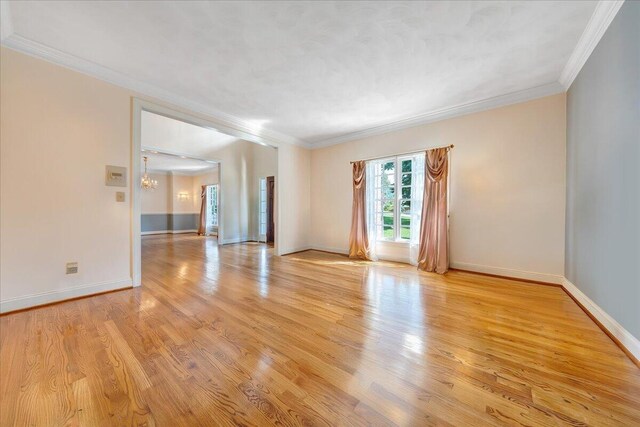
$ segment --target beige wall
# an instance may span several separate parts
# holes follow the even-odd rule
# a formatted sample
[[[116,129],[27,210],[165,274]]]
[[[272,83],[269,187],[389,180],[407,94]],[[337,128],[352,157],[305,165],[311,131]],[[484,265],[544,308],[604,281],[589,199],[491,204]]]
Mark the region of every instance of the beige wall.
[[[251,189],[251,212],[250,216],[251,226],[251,234],[255,240],[259,238],[259,188],[259,179],[264,177],[273,176],[277,179],[278,154],[277,149],[254,144],[253,151],[254,162],[253,163],[253,173]]]
[[[218,184],[218,175],[217,170],[197,175],[184,175],[174,174],[170,172],[166,173],[149,173],[150,177],[158,181],[158,188],[150,192],[146,190],[141,192],[141,210],[142,214],[177,213],[200,213],[200,194],[202,185]],[[183,200],[177,197],[179,193],[186,193],[189,197]]]
[[[0,141],[1,161],[0,210],[1,223],[0,296],[3,310],[19,307],[22,302],[34,304],[71,296],[130,285],[130,226],[131,212],[129,188],[105,187],[105,165],[127,166],[130,173],[131,129],[131,99],[128,91],[48,63],[2,48],[0,59]],[[65,262],[79,262],[79,272],[73,275],[65,275]],[[125,191],[126,203],[116,203],[115,191]]]
[[[222,224],[221,232],[219,236],[221,242],[230,243],[252,239],[251,232],[250,216],[251,208],[251,185],[253,162],[253,153],[252,148],[255,144],[244,140],[240,140],[224,148],[207,154],[207,158],[220,161],[221,207],[220,211]]]
[[[218,170],[213,171],[202,174],[193,176],[193,206],[194,212],[199,213],[201,205],[201,189],[202,185],[210,185],[219,183],[218,174]]]
[[[278,175],[276,179],[276,198],[279,198],[279,223],[275,226],[280,228],[279,239],[280,253],[287,253],[310,248],[309,234],[311,225],[311,152],[305,148],[289,145],[283,145],[278,148]]]
[[[194,177],[189,175],[181,175],[172,173],[170,176],[172,184],[171,185],[171,199],[172,213],[176,214],[187,213],[199,213],[199,205],[196,211],[196,206],[194,202],[194,196],[193,192],[194,188]],[[180,194],[185,195],[185,197],[181,197]]]
[[[130,285],[131,215],[130,187],[118,188],[104,186],[105,164],[126,166],[131,175],[131,115],[132,97],[148,98],[88,76],[2,47],[0,51],[0,152],[1,156],[0,211],[1,257],[0,264],[0,310],[5,311]],[[288,178],[279,187],[286,210],[282,222],[293,224],[279,236],[279,252],[287,252],[307,242],[307,228],[294,218],[308,217],[309,151],[282,143],[277,151],[278,158],[298,160],[292,164],[280,162],[279,172]],[[223,217],[233,221],[224,231],[228,238],[242,238],[251,235],[249,219],[251,196],[244,197],[240,190],[249,188],[253,174],[246,163],[253,155],[251,142],[244,146],[228,149],[239,150],[235,155],[221,153],[223,181],[238,182],[238,190],[226,189]],[[65,275],[65,262],[79,261],[79,274]],[[115,202],[115,191],[125,191],[126,203]],[[304,189],[301,199],[296,195],[300,186]],[[200,114],[193,114],[207,120],[216,120]]]
[[[104,186],[104,165],[131,166],[131,99],[138,94],[2,47],[0,59],[1,241],[2,258],[0,264],[2,310],[130,285],[130,242],[131,210],[129,189]],[[435,123],[314,151],[282,143],[276,151],[278,170],[276,196],[279,204],[278,249],[283,254],[312,246],[336,250],[347,249],[351,205],[350,160],[397,153],[454,142],[451,227],[453,263],[463,267],[491,267],[505,274],[522,271],[551,275],[562,274],[564,222],[564,177],[565,99],[564,94]],[[244,142],[217,153],[217,159],[222,161],[221,182],[238,183],[223,189],[223,221],[230,220],[224,231],[227,239],[251,238],[255,194],[250,190],[259,176],[272,167],[272,160],[258,167],[255,144]],[[79,274],[64,275],[64,266],[67,261],[79,261]],[[115,191],[125,191],[127,202],[115,202]]]
[[[350,161],[418,150],[424,148],[453,144],[450,212],[451,258],[454,266],[492,273],[557,281],[563,272],[564,252],[565,166],[565,94],[560,94],[541,99],[433,123],[312,151],[311,160],[311,247],[345,252],[348,248],[352,193]]]

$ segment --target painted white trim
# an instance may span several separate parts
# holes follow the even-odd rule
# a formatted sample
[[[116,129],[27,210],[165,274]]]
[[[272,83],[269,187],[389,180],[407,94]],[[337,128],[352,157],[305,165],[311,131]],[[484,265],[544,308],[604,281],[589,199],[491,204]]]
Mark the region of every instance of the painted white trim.
[[[141,202],[141,190],[138,184],[142,173],[141,164],[141,114],[143,110],[205,128],[216,128],[216,124],[210,120],[193,115],[187,112],[180,111],[142,99],[133,97],[132,102],[131,120],[132,124],[131,147],[131,182],[132,204],[131,227],[131,272],[133,279],[133,286],[141,286],[141,264],[142,266],[141,251],[141,217],[142,213]],[[220,242],[224,240],[224,207],[225,193],[222,178],[223,163],[216,159],[203,159],[217,162],[219,173],[219,201],[219,218],[218,233]],[[246,139],[250,141],[258,142],[254,139]],[[259,143],[264,145],[264,141]]]
[[[570,57],[561,73],[559,81],[567,91],[595,48],[613,20],[625,0],[601,1],[597,4],[591,17]]]
[[[178,176],[193,176],[206,175],[217,171],[217,166],[211,168],[191,171],[178,171],[166,170],[148,169],[148,173],[151,175]]]
[[[635,358],[640,360],[640,340],[635,337],[586,295],[576,286],[567,279],[563,277],[562,283],[562,287],[585,307],[611,334],[631,353],[635,356]]]
[[[561,284],[562,282],[563,276],[546,273],[543,273],[521,270],[491,266],[460,262],[451,262],[450,267],[454,269],[458,269],[481,273],[490,274],[512,278],[537,281],[554,284]]]
[[[284,252],[278,255],[283,256],[294,253],[299,252],[310,250],[312,250],[312,248],[308,246],[299,246],[301,247],[297,247],[290,249],[284,250]]]
[[[278,141],[313,149],[321,148],[345,142],[399,130],[433,122],[522,102],[566,91],[577,75],[621,7],[624,0],[600,0],[597,5],[583,33],[562,72],[557,82],[494,97],[470,102],[427,112],[416,116],[323,140],[310,142],[273,130],[257,128],[248,122],[186,98],[161,88],[138,80],[93,62],[71,55],[37,42],[32,41],[13,32],[8,0],[0,2],[1,11],[0,38],[2,45],[26,54],[43,59],[102,80],[169,103],[184,109],[212,117],[217,123],[215,129],[250,141],[277,145]]]
[[[131,104],[131,180],[131,192],[130,243],[130,251],[131,257],[130,266],[132,281],[132,285],[135,287],[141,286],[142,265],[141,250],[141,234],[142,228],[141,224],[142,212],[142,191],[139,184],[142,175],[141,158],[142,160],[141,145],[141,116],[143,104],[140,100],[133,98]]]
[[[181,108],[211,117],[216,123],[211,127],[216,130],[254,142],[276,146],[280,142],[292,144],[313,149],[320,148],[370,136],[377,135],[458,116],[491,109],[563,92],[563,86],[556,82],[520,91],[427,112],[413,117],[316,142],[308,142],[276,131],[265,129],[257,129],[245,121],[150,84],[142,82],[98,64],[63,52],[12,33],[1,42],[4,46],[35,57],[40,58],[110,83],[171,104]]]
[[[222,245],[240,243],[258,241],[252,236],[242,236],[244,237],[239,237],[224,239],[219,239],[219,244]]]
[[[561,284],[563,277],[559,275],[526,271],[520,270],[474,264],[469,263],[451,262],[450,267],[479,273],[490,274],[518,279],[531,280],[555,284]],[[339,248],[314,245],[307,249],[314,250],[318,250],[347,255],[349,250]],[[378,257],[380,261],[392,261],[406,264],[410,264],[407,257],[395,257],[392,255],[382,255],[378,253]]]
[[[312,245],[305,248],[301,248],[296,251],[307,250],[316,250],[328,252],[331,252],[344,255],[348,255],[349,252],[348,249],[345,249],[333,247],[329,247],[318,245]]]
[[[527,101],[555,94],[565,92],[564,88],[559,82],[554,82],[548,84],[498,96],[490,98],[474,101],[440,109],[390,123],[346,134],[316,142],[310,143],[312,149],[316,149],[338,144],[367,137],[374,136],[451,118]]]
[[[197,233],[197,229],[193,229],[191,230],[163,230],[153,231],[141,232],[142,237],[143,236],[149,235],[164,234],[176,234],[193,233]]]
[[[408,254],[407,256],[397,255],[389,254],[391,253],[383,254],[377,253],[378,261],[396,262],[410,265]],[[330,252],[343,255],[348,255],[350,250],[340,248],[320,246],[315,244],[314,246],[308,247],[304,249],[300,249],[290,252],[295,252],[303,250],[317,250],[321,251]],[[390,243],[397,243],[395,242],[387,242]],[[408,251],[408,245],[407,248]]]
[[[199,210],[198,212],[142,212],[141,215],[198,215],[200,214]]]
[[[216,123],[215,129],[254,142],[272,144],[281,142],[308,147],[305,142],[291,136],[275,131],[253,126],[248,122],[191,100],[167,90],[135,79],[116,71],[98,64],[28,39],[13,32],[6,37],[2,39],[2,45],[25,54],[39,58],[127,89],[171,104],[177,107],[205,115],[215,119]]]
[[[123,288],[132,286],[131,278],[125,279],[78,286],[76,287],[50,291],[7,299],[0,302],[0,313],[8,312],[37,306],[65,300]]]

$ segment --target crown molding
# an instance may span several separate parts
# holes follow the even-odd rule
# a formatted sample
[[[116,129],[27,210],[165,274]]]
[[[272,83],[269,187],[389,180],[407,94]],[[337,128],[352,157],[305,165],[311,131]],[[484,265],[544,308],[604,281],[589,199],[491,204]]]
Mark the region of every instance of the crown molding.
[[[374,127],[342,135],[332,138],[319,141],[311,144],[311,149],[316,149],[338,144],[367,137],[379,135],[442,120],[522,102],[555,94],[565,92],[564,87],[558,82],[552,83],[494,97],[457,105],[436,110],[413,117]]]
[[[597,4],[591,17],[577,44],[563,70],[560,76],[559,81],[567,91],[595,48],[613,20],[624,2],[624,0],[619,0],[605,1],[601,0]]]
[[[58,50],[37,42],[32,41],[15,33],[11,33],[4,37],[5,25],[10,29],[11,25],[8,17],[5,18],[5,7],[6,1],[2,1],[2,28],[3,38],[1,42],[3,46],[34,57],[45,60],[72,70],[130,90],[138,94],[150,97],[170,104],[174,106],[207,116],[211,118],[222,127],[237,131],[239,137],[257,142],[262,142],[272,144],[284,143],[302,146],[308,148],[307,143],[294,137],[272,130],[253,126],[248,122],[231,115],[224,113],[161,88],[135,79],[124,74],[98,64]],[[10,23],[5,24],[5,20]]]
[[[216,167],[211,168],[203,169],[195,171],[178,171],[170,170],[148,169],[148,174],[160,175],[173,176],[171,175],[178,176],[196,176],[208,174],[218,171]]]
[[[437,121],[526,101],[567,91],[570,86],[616,15],[625,0],[600,0],[597,5],[586,27],[560,76],[559,81],[507,94],[432,111],[412,117],[319,141],[309,142],[269,129],[258,129],[247,122],[156,86],[139,81],[131,77],[95,63],[63,52],[45,45],[27,39],[13,32],[9,1],[0,1],[0,33],[2,45],[25,54],[39,58],[133,91],[138,94],[150,97],[196,113],[203,114],[211,118],[222,127],[235,131],[239,137],[256,142],[272,144],[285,143],[301,146],[305,148],[316,149],[425,124]]]
[[[205,169],[197,171],[180,171],[168,170],[148,169],[149,174],[159,175],[174,176],[195,176],[202,175],[214,172],[214,169]]]

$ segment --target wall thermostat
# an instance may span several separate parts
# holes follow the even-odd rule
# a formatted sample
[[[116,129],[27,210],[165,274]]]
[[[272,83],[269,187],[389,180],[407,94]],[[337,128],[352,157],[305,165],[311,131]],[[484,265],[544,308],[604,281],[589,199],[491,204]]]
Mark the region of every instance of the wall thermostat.
[[[106,168],[106,172],[105,185],[110,186],[123,187],[127,186],[127,167],[122,167],[107,165]]]

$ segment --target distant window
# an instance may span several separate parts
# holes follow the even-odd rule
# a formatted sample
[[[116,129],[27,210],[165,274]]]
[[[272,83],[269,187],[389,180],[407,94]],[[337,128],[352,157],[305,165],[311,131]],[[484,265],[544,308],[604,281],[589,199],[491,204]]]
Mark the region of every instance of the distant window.
[[[424,159],[424,153],[415,155],[392,157],[371,162],[373,169],[372,173],[373,183],[373,200],[368,201],[374,212],[375,222],[376,240],[389,241],[410,242],[412,235],[412,217],[414,222],[419,215],[422,205],[422,191],[416,191],[416,166],[421,155]]]
[[[260,187],[259,224],[259,228],[260,240],[266,240],[267,220],[267,189],[266,178],[260,178]]]
[[[210,221],[210,226],[218,226],[218,184],[214,184],[207,187],[208,194],[207,195],[208,206],[208,210]]]

